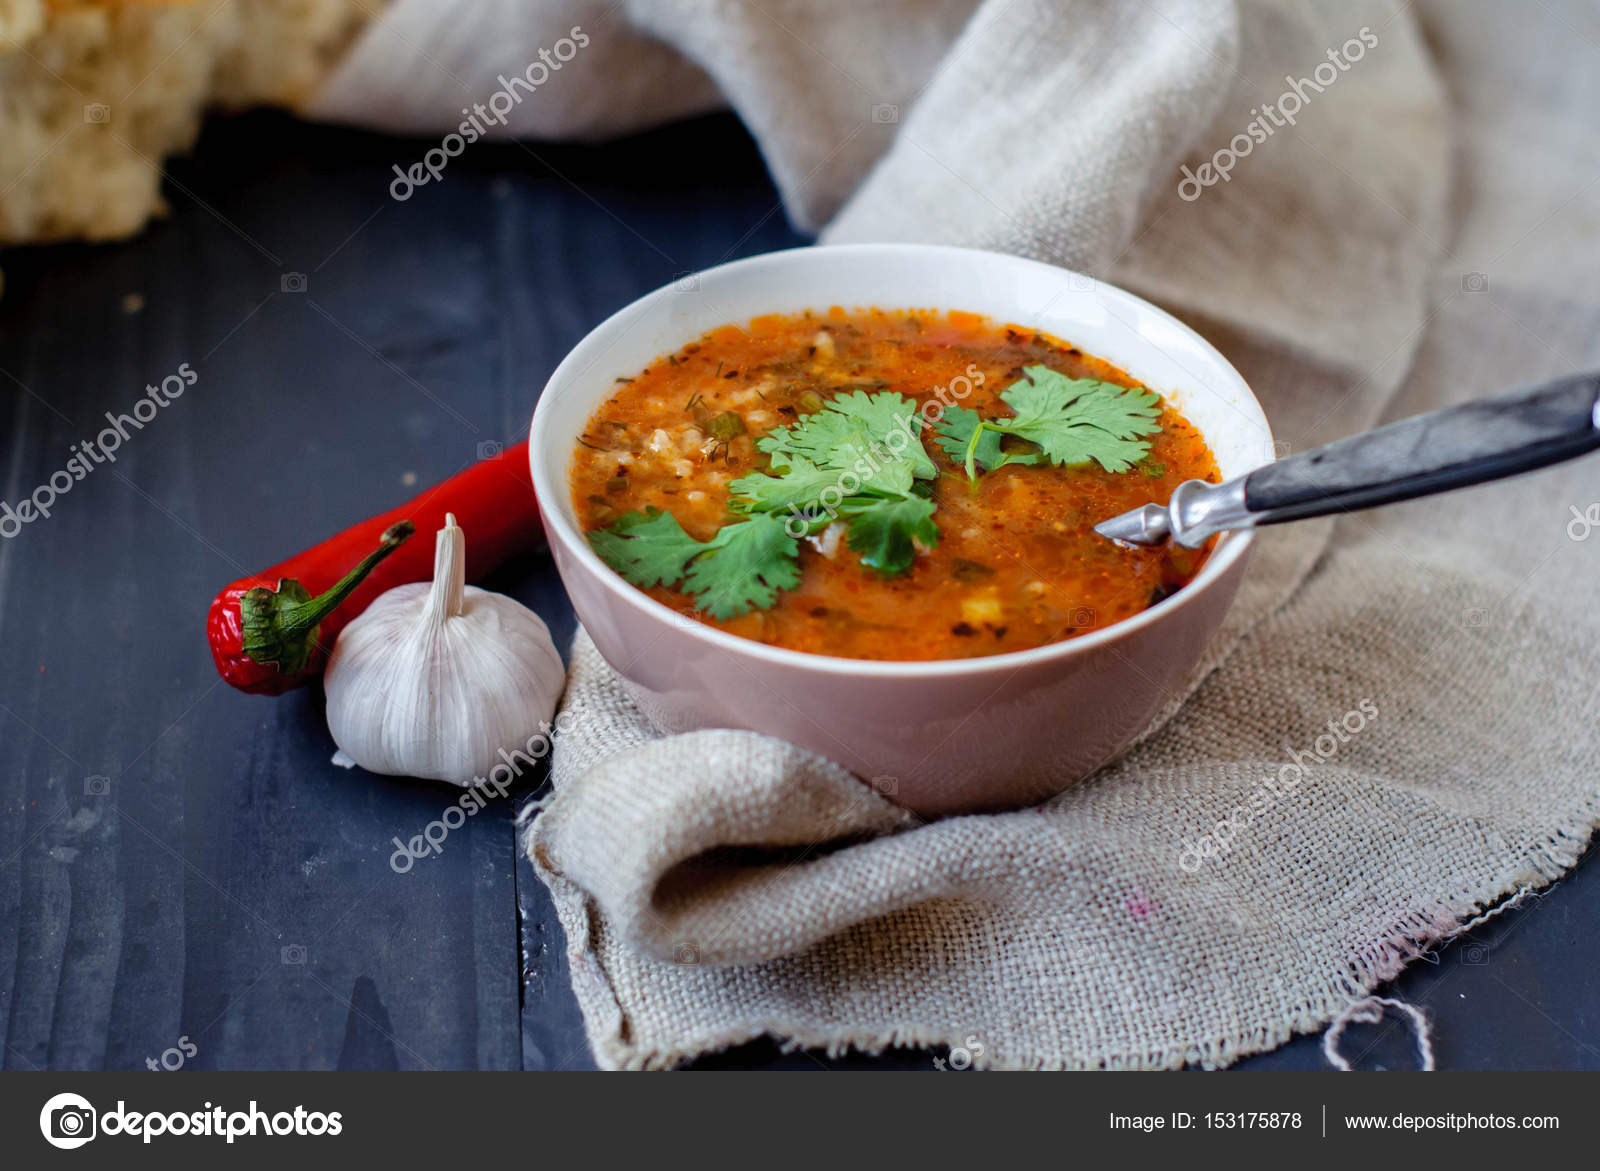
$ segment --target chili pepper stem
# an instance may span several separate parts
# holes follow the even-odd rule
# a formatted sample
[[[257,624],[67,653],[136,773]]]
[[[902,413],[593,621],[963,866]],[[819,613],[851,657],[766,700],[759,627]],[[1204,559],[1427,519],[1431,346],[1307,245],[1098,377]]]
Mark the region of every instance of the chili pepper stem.
[[[248,658],[263,665],[276,664],[283,673],[293,674],[303,670],[310,656],[318,626],[358,587],[371,570],[415,533],[415,526],[408,520],[396,523],[383,533],[380,544],[329,590],[313,598],[296,579],[283,579],[276,589],[260,586],[248,590],[240,599],[241,627],[241,647]]]

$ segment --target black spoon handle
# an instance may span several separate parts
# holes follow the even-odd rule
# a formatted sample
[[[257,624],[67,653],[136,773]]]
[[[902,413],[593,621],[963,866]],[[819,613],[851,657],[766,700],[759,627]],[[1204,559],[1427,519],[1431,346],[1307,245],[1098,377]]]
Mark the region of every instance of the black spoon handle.
[[[1244,505],[1255,524],[1262,525],[1367,508],[1485,482],[1529,471],[1600,448],[1600,373],[1573,376],[1402,420],[1310,451],[1291,455],[1250,473],[1244,480]]]

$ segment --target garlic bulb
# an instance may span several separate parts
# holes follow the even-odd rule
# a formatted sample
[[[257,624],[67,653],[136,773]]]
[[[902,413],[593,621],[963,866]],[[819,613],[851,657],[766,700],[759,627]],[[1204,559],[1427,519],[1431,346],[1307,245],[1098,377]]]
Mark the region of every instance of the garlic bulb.
[[[564,685],[564,667],[544,622],[533,612],[509,597],[465,585],[465,536],[451,514],[437,536],[433,583],[398,586],[381,595],[340,633],[325,672],[328,726],[338,747],[364,769],[377,773],[439,779],[465,787],[483,782],[495,766],[519,753],[543,756],[535,746],[545,733]]]

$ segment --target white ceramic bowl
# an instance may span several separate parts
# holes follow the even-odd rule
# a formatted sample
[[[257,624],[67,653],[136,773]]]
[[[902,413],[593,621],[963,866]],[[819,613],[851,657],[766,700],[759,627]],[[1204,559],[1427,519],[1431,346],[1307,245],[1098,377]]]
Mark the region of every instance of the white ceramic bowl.
[[[668,732],[727,726],[771,734],[834,759],[911,808],[927,815],[1031,803],[1074,783],[1119,753],[1181,687],[1219,626],[1241,579],[1253,538],[1247,533],[1226,534],[1194,580],[1166,602],[1113,626],[1046,647],[982,658],[928,662],[878,662],[829,657],[765,646],[682,617],[622,580],[592,552],[577,522],[567,475],[578,436],[619,375],[630,375],[711,329],[758,315],[844,307],[961,309],[1053,335],[1120,367],[1173,403],[1205,436],[1226,479],[1270,461],[1273,441],[1264,415],[1243,379],[1210,344],[1175,318],[1127,292],[1066,270],[1006,255],[947,247],[896,244],[813,247],[768,254],[711,269],[640,298],[596,327],[555,370],[539,400],[530,431],[530,462],[554,559],[579,617],[644,714]]]

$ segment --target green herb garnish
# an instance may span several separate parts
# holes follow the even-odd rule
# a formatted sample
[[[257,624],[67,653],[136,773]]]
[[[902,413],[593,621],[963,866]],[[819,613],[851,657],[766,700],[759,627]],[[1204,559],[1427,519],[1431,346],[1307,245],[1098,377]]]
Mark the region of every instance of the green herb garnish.
[[[705,546],[688,535],[673,515],[651,507],[646,513],[630,512],[621,516],[609,529],[592,531],[587,534],[591,546],[606,563],[632,584],[644,588],[659,585],[673,586],[682,578],[690,560],[704,550]]]
[[[989,472],[1007,464],[1036,465],[1045,461],[1060,467],[1095,462],[1112,474],[1127,471],[1149,452],[1149,443],[1140,437],[1159,432],[1160,398],[1152,392],[1092,379],[1072,379],[1041,364],[1024,368],[1024,377],[999,395],[1015,412],[1009,419],[985,420],[966,408],[952,408],[937,427],[939,447],[966,468],[969,478],[976,479],[978,464]],[[1037,450],[1003,452],[1000,439],[1007,435],[1026,441]]]
[[[847,544],[860,555],[864,564],[886,577],[910,570],[915,554],[915,541],[929,548],[936,546],[941,533],[933,520],[936,504],[930,499],[915,494],[894,499],[876,500],[864,503],[848,501],[840,508],[848,523]]]
[[[841,472],[832,468],[818,466],[805,457],[778,452],[770,456],[771,474],[752,473],[730,483],[731,505],[736,511],[790,513],[816,508],[825,490],[838,487]]]
[[[769,457],[769,469],[745,475],[729,484],[731,519],[706,543],[691,538],[672,515],[654,508],[621,516],[609,528],[588,533],[592,547],[603,560],[634,586],[681,587],[711,617],[725,619],[773,605],[779,592],[799,585],[798,542],[839,518],[847,527],[846,542],[868,568],[886,577],[910,571],[918,546],[935,547],[940,537],[930,485],[940,473],[922,443],[918,403],[895,393],[854,391],[825,401],[809,389],[799,399],[805,416],[759,439],[756,446]],[[1074,379],[1038,364],[999,396],[1015,414],[992,421],[965,407],[950,406],[936,429],[937,444],[972,477],[1008,464],[1069,466],[1095,461],[1110,473],[1126,472],[1149,453],[1146,437],[1159,431],[1160,399],[1153,393],[1096,380]],[[725,445],[743,431],[743,419],[732,411],[711,418],[710,432]]]
[[[644,513],[631,512],[619,518],[610,528],[586,534],[597,554],[626,580],[639,587],[682,585],[686,592],[696,595],[701,607],[714,617],[726,619],[756,608],[771,607],[778,591],[798,585],[797,541],[785,531],[784,521],[766,514],[723,526],[709,542],[700,542],[687,534],[673,515],[653,508]]]
[[[909,571],[915,555],[915,541],[930,547],[938,543],[939,530],[932,520],[934,507],[925,484],[938,476],[937,468],[922,444],[917,403],[898,394],[887,392],[868,394],[858,391],[835,397],[817,411],[760,439],[757,447],[770,455],[772,474],[752,473],[729,485],[737,508],[750,512],[787,513],[789,526],[815,530],[838,516],[847,524],[847,542],[869,568],[887,577]]]
[[[825,402],[822,408],[789,426],[781,428],[758,440],[757,448],[768,453],[802,457],[818,467],[854,472],[861,480],[862,490],[900,496],[910,491],[913,479],[934,480],[938,471],[921,443],[917,403],[896,393],[867,394],[857,390]]]
[[[729,618],[753,609],[766,609],[774,603],[778,591],[799,585],[798,541],[787,533],[783,521],[772,515],[758,515],[739,523],[724,525],[704,548],[706,552],[691,561],[685,577],[685,591],[696,596],[700,608],[717,618]]]

